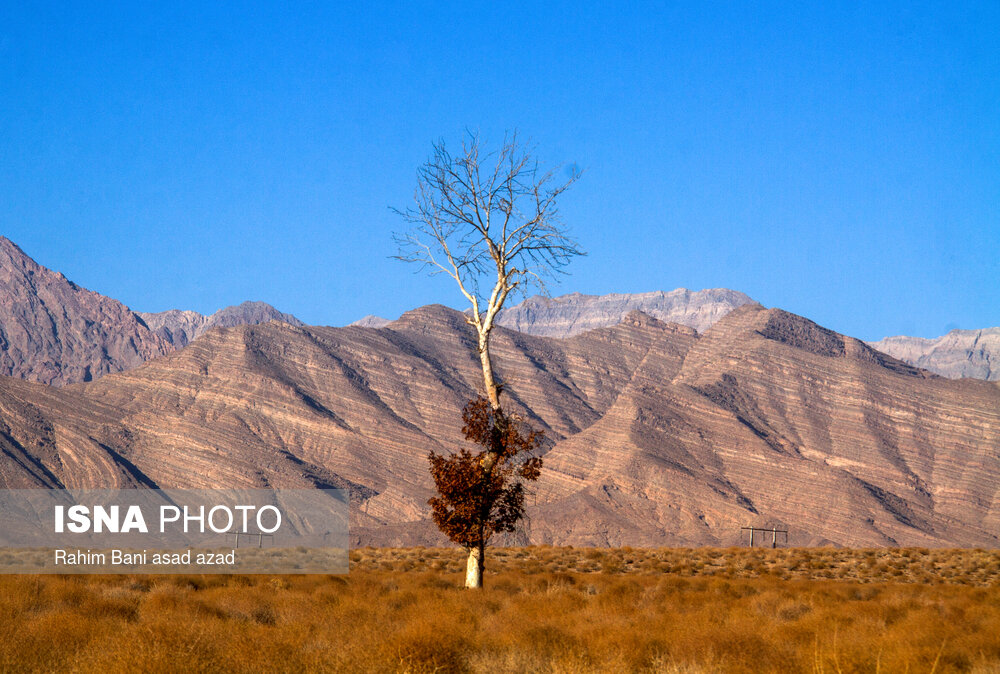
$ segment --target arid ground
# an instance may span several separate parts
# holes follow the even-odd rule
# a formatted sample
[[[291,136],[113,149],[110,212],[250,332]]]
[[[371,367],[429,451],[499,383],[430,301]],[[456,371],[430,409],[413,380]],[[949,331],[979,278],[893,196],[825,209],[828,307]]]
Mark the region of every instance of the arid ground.
[[[881,549],[604,549],[532,547],[493,550],[484,592],[462,590],[462,551],[424,548],[354,550],[348,576],[2,576],[0,582],[0,671],[223,671],[546,672],[1000,672],[1000,552],[977,550]]]

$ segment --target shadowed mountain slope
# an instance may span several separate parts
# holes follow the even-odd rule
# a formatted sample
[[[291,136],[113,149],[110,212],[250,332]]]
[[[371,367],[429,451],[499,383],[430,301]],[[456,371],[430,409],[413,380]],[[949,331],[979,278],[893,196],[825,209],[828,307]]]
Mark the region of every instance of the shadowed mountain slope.
[[[996,546],[1000,511],[1000,385],[938,378],[791,314],[748,304],[732,312],[703,334],[638,313],[629,313],[621,323],[563,340],[499,330],[495,336],[496,362],[513,407],[546,433],[545,466],[522,541],[582,544],[732,544],[744,524],[787,524],[795,543],[963,545]],[[213,487],[341,485],[352,489],[352,535],[356,543],[405,544],[441,542],[428,518],[427,451],[458,448],[461,407],[481,386],[474,338],[462,314],[436,305],[409,312],[383,328],[315,328],[276,323],[211,330],[181,351],[98,381],[55,389],[7,378],[0,380],[0,485]]]
[[[128,369],[171,350],[170,345],[156,335],[132,312],[120,302],[77,286],[62,275],[39,265],[8,239],[0,236],[0,374],[59,386],[70,382],[94,380],[107,373]]]
[[[205,316],[193,311],[167,311],[154,314],[136,313],[118,301],[80,287],[61,274],[39,265],[8,239],[0,236],[0,374],[57,386],[95,380],[106,374],[129,369],[181,347],[211,328],[264,323],[274,320],[302,326],[301,321],[262,302],[248,302]]]

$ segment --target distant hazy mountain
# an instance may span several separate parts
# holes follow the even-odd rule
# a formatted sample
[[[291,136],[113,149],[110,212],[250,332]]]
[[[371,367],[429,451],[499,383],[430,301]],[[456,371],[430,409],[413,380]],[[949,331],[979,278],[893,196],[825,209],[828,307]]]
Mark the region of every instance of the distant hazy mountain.
[[[911,364],[950,378],[970,378],[1000,381],[1000,327],[977,330],[953,330],[943,336],[933,339],[902,336],[890,337],[869,344],[874,348]]]
[[[293,315],[281,312],[265,302],[248,301],[235,306],[227,307],[207,316],[194,311],[171,310],[155,313],[138,312],[138,314],[155,333],[177,348],[181,348],[200,336],[213,327],[234,327],[238,325],[256,325],[276,320],[300,327],[305,324]]]
[[[89,381],[105,374],[130,368],[171,351],[171,346],[153,332],[122,303],[78,286],[63,275],[39,265],[7,238],[0,236],[0,374],[58,386],[73,382]]]
[[[497,319],[500,325],[529,334],[554,337],[569,337],[586,331],[618,324],[630,311],[639,311],[663,321],[681,324],[702,332],[734,309],[754,300],[741,292],[725,289],[710,289],[693,291],[681,288],[668,292],[661,291],[635,294],[611,294],[599,296],[574,293],[552,298],[534,296],[502,312]]]
[[[355,326],[375,328],[379,328],[383,327],[391,322],[390,320],[374,315],[368,315],[350,324],[350,326]]]

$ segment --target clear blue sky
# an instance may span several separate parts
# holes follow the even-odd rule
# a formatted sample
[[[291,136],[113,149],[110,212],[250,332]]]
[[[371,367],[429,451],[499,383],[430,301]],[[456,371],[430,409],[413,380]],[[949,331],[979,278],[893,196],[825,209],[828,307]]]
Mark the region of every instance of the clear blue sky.
[[[462,307],[447,278],[425,278],[394,259],[391,233],[403,226],[387,207],[409,205],[418,167],[435,139],[457,140],[467,126],[495,139],[513,127],[532,137],[547,163],[576,162],[586,176],[562,201],[562,212],[587,255],[553,291],[595,293],[729,287],[862,339],[898,334],[937,336],[949,329],[1000,326],[1000,2],[968,3],[723,3],[654,4],[592,3],[322,3],[301,6],[197,3],[119,3],[114,7],[6,2],[0,11],[0,230],[41,263],[138,310],[193,309],[206,313],[248,299],[264,300],[311,323],[341,325],[372,312],[389,318],[431,301]]]

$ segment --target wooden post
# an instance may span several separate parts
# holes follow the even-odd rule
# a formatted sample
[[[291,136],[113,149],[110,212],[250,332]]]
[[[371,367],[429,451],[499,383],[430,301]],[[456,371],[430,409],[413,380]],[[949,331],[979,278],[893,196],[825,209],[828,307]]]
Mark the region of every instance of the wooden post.
[[[754,540],[756,532],[760,532],[766,535],[768,529],[761,527],[745,526],[747,527],[741,527],[742,530],[747,530],[750,532],[749,539],[749,544],[751,548],[754,547]],[[785,536],[785,542],[787,545],[788,539],[788,530],[779,530],[774,524],[770,530],[772,537],[772,548],[777,548],[777,534],[780,533]]]

